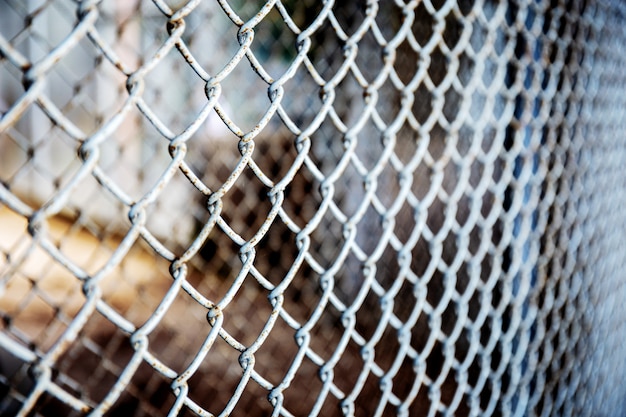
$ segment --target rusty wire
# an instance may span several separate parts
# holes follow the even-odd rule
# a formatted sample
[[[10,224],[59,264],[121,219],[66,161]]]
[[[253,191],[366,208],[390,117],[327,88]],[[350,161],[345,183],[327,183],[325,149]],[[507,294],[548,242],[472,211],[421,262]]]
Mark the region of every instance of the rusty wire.
[[[624,347],[624,253],[623,176],[625,117],[624,7],[619,2],[551,1],[311,1],[9,0],[0,3],[0,330],[0,415],[431,415],[622,415],[626,409]]]

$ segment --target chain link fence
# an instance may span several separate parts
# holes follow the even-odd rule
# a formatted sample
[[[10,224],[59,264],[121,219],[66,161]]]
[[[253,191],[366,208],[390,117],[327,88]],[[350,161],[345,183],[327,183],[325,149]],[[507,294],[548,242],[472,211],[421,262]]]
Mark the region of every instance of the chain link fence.
[[[623,300],[626,295],[626,181],[622,171],[626,157],[626,8],[621,2],[537,0],[502,2],[494,0],[353,1],[135,0],[1,0],[0,13],[0,416],[314,415],[402,416],[621,416],[626,414],[626,311]]]

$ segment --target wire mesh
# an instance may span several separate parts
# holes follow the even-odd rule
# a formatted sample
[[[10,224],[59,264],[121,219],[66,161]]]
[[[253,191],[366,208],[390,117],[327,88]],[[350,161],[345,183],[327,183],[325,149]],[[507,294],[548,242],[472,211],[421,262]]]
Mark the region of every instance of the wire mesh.
[[[0,8],[0,416],[157,415],[344,415],[617,416],[626,414],[625,307],[625,183],[621,169],[626,157],[625,6],[617,1],[354,1],[2,0]]]

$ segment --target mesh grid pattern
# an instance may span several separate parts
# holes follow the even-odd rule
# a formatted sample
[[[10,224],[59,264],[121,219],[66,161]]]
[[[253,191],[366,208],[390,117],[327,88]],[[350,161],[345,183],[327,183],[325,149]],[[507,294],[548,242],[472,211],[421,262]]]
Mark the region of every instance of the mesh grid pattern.
[[[622,172],[626,154],[626,102],[625,7],[618,1],[378,1],[108,0],[4,0],[0,6],[0,416],[157,415],[343,415],[618,416],[626,414],[625,308],[626,184]]]

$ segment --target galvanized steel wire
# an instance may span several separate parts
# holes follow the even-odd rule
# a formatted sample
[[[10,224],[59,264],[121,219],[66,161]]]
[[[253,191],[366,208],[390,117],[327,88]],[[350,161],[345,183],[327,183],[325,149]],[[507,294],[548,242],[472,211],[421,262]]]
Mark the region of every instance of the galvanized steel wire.
[[[0,3],[0,386],[0,415],[412,415],[590,415],[617,416],[626,413],[625,307],[625,237],[623,161],[626,157],[626,57],[622,50],[626,11],[621,2],[561,1],[311,1],[7,0]]]

